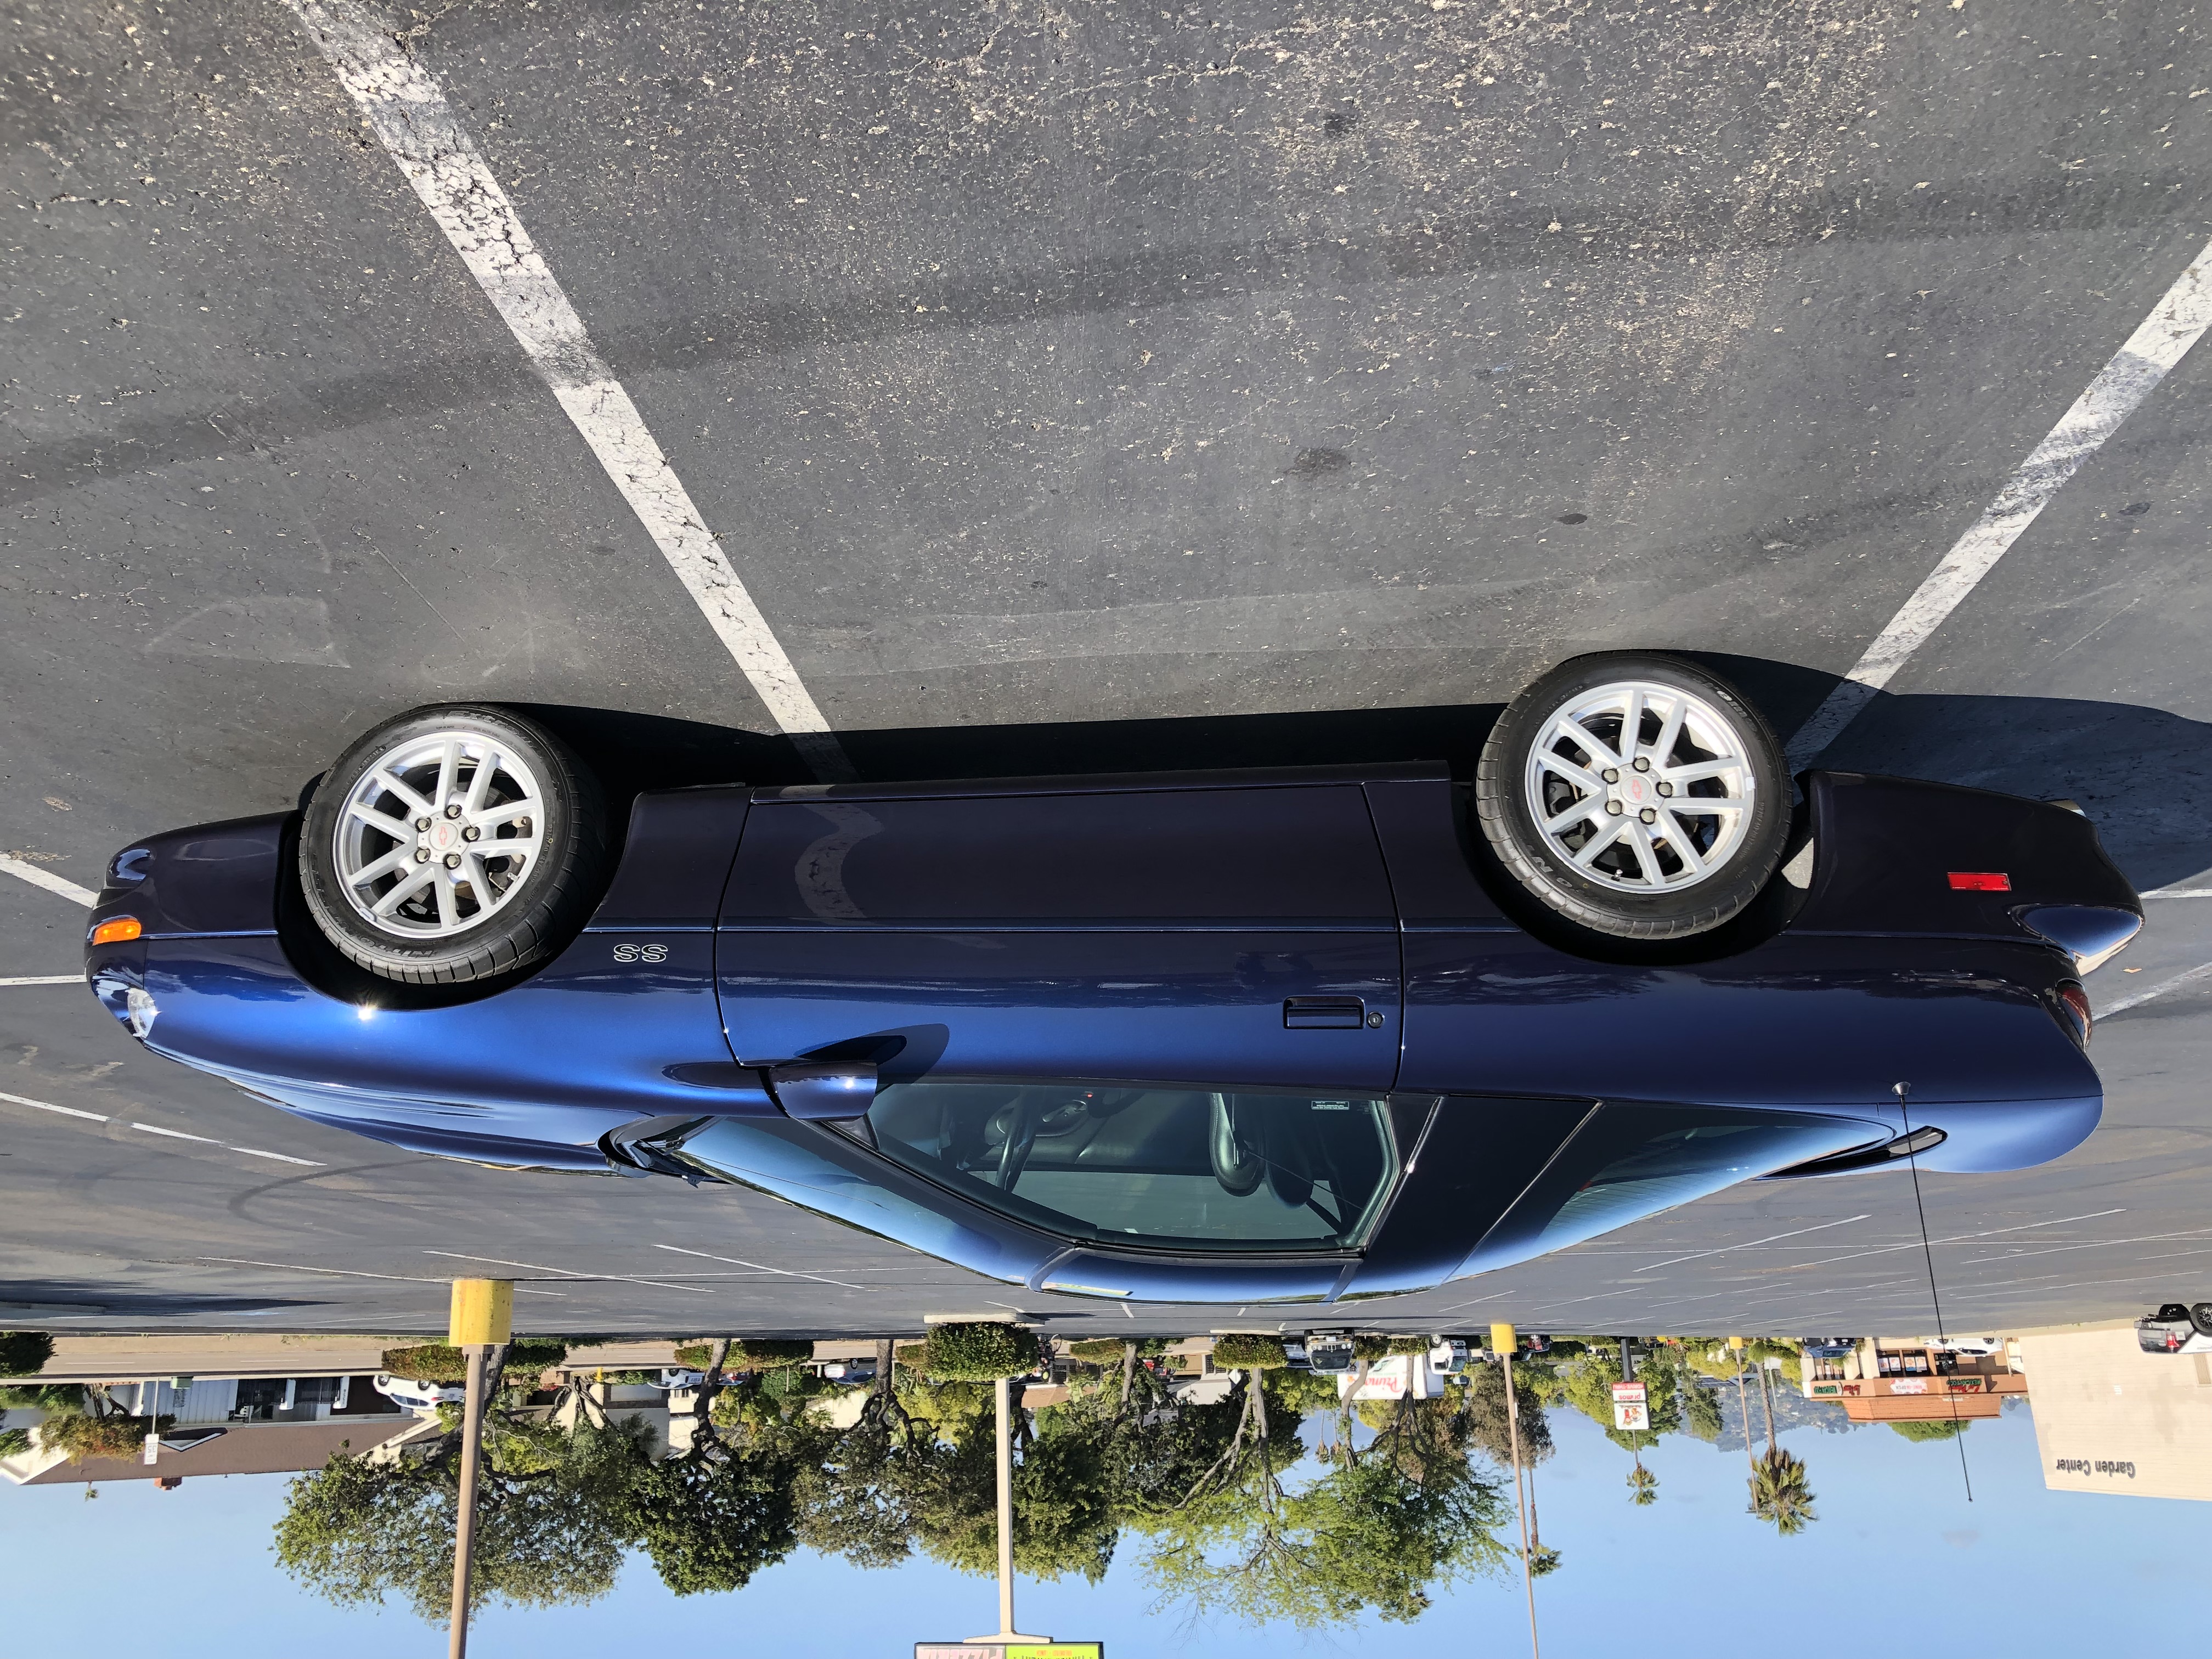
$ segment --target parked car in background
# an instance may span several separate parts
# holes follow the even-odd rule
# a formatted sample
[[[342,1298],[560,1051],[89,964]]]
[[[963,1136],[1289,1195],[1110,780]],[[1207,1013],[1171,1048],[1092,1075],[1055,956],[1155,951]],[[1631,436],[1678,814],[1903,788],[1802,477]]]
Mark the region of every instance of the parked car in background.
[[[1348,1335],[1333,1333],[1321,1334],[1309,1333],[1303,1343],[1307,1368],[1318,1374],[1336,1375],[1352,1371],[1356,1363],[1354,1346]]]
[[[696,1389],[705,1382],[705,1375],[702,1371],[687,1368],[663,1368],[653,1373],[651,1385],[664,1391]]]
[[[434,1415],[441,1404],[461,1404],[465,1400],[465,1389],[461,1385],[441,1383],[432,1380],[400,1378],[380,1372],[373,1377],[373,1386],[379,1392],[419,1415]]]
[[[2154,1314],[2136,1322],[2136,1328],[2139,1345],[2144,1352],[2163,1353],[2212,1353],[2212,1301],[2193,1304],[2162,1304]]]
[[[1427,1352],[1427,1360],[1431,1370],[1444,1376],[1464,1374],[1471,1362],[1468,1344],[1460,1338],[1438,1338]]]
[[[1800,1352],[1805,1358],[1842,1358],[1854,1352],[1858,1346],[1860,1339],[1830,1336],[1826,1337],[1809,1337],[1800,1339]]]
[[[2077,812],[1975,790],[1842,773],[1806,773],[1801,813],[1774,735],[1738,691],[1698,664],[1658,653],[1610,653],[1563,663],[1514,700],[1465,784],[1440,765],[647,793],[617,835],[587,767],[549,732],[513,710],[451,704],[386,721],[341,754],[303,811],[155,836],[117,854],[91,920],[86,970],[94,992],[140,1042],[301,1116],[420,1152],[477,1163],[748,1186],[1030,1291],[1182,1303],[1328,1302],[1418,1289],[1565,1248],[1740,1182],[1902,1169],[2007,1170],[2055,1158],[2088,1135],[2102,1109],[2081,979],[2134,935],[2142,908]]]

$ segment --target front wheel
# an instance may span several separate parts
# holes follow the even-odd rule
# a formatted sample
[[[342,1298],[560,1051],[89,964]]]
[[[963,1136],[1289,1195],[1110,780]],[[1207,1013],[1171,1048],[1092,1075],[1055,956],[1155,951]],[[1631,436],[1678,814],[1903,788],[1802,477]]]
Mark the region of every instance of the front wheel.
[[[602,886],[609,854],[600,789],[589,771],[551,732],[495,707],[459,705],[422,708],[386,723],[359,739],[332,765],[307,807],[300,839],[300,877],[310,914],[333,945],[358,966],[386,979],[416,984],[459,984],[527,969],[550,957],[581,923]]]
[[[1754,899],[1776,872],[1789,832],[1791,800],[1781,748],[1763,717],[1726,682],[1689,661],[1661,653],[1607,653],[1573,659],[1552,670],[1510,704],[1485,745],[1474,791],[1481,830],[1508,872],[1536,899],[1578,925],[1619,937],[1662,940],[1703,933],[1729,921]]]
[[[2197,1333],[2212,1337],[2212,1303],[2199,1303],[2188,1308],[2188,1321]]]

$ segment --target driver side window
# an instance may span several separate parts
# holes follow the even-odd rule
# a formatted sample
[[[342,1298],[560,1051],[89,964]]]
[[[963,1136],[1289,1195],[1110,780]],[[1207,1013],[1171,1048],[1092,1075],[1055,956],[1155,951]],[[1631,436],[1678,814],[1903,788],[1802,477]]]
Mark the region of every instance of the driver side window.
[[[1391,1187],[1400,1162],[1386,1100],[1381,1096],[1121,1085],[1091,1081],[929,1080],[885,1085],[867,1115],[879,1151],[906,1168],[1012,1217],[1066,1237],[1115,1243],[1221,1249],[1346,1249],[1360,1243]]]

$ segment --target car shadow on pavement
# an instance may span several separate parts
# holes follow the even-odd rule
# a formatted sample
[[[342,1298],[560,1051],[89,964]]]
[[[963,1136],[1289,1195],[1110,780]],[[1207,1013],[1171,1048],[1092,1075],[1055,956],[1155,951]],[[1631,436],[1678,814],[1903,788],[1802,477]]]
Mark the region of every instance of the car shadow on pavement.
[[[2106,848],[2139,890],[2150,890],[2212,866],[2212,726],[2142,705],[2057,698],[1880,693],[1816,763],[1826,769],[1883,773],[2078,803],[2096,823]],[[1076,775],[1200,769],[1443,762],[1458,778],[1468,778],[1502,703],[1278,714],[842,731],[838,737],[860,778],[870,781]],[[642,789],[738,782],[771,787],[817,781],[787,739],[665,717],[565,705],[522,705],[592,762],[616,803]],[[1682,653],[1738,684],[1785,741],[1838,684],[1837,675],[1771,659],[1701,652]]]

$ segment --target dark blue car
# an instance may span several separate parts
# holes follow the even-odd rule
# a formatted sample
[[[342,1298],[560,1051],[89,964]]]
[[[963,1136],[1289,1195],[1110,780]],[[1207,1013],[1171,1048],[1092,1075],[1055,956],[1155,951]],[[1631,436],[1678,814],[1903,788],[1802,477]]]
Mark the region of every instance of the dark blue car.
[[[2082,817],[2063,806],[1896,779],[1814,771],[1792,784],[1766,723],[1723,681],[1679,658],[1621,653],[1565,663],[1514,702],[1465,784],[1438,766],[646,793],[611,826],[589,771],[550,733],[499,708],[434,707],[380,726],[339,757],[302,812],[180,830],[137,843],[113,860],[87,950],[93,988],[143,1043],[301,1115],[409,1148],[479,1164],[736,1182],[1030,1289],[1175,1302],[1323,1301],[1413,1290],[1559,1248],[1744,1180],[1903,1167],[1996,1171],[2048,1161],[2083,1140],[2102,1109],[2080,981],[2140,927],[2140,904]]]

